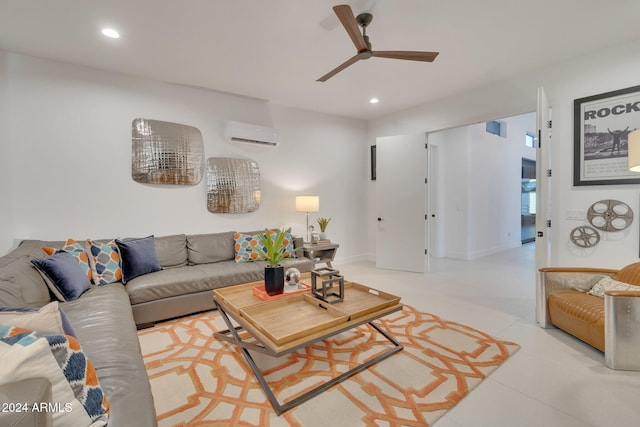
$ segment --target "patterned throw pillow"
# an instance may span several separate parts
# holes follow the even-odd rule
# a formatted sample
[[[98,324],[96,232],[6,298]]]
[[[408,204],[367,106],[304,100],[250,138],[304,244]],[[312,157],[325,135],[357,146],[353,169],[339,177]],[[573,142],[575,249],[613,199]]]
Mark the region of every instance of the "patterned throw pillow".
[[[234,248],[235,252],[235,262],[246,262],[260,260],[261,258],[259,252],[254,249],[255,247],[259,247],[264,250],[264,248],[258,239],[257,235],[248,235],[236,232],[233,237],[235,242]]]
[[[610,277],[603,277],[588,292],[590,294],[601,298],[605,298],[605,292],[612,290],[621,291],[640,291],[640,286],[636,286],[623,282],[617,281]]]
[[[0,377],[7,383],[33,378],[47,378],[52,386],[52,402],[63,406],[53,413],[53,424],[69,426],[81,425],[94,427],[107,425],[109,405],[99,383],[95,369],[84,353],[78,341],[72,336],[33,331],[17,327],[0,325],[0,357],[3,362],[0,366]]]
[[[83,245],[71,238],[66,240],[66,244],[60,249],[75,257],[78,261],[83,270],[86,274],[89,281],[92,281],[92,271],[89,262],[88,256]],[[59,249],[54,248],[50,247],[42,247],[43,251],[50,256],[57,252]]]
[[[234,246],[236,262],[245,262],[261,260],[262,259],[259,252],[254,249],[257,247],[263,251],[267,251],[260,242],[259,238],[259,234],[252,235],[248,235],[236,232],[234,235],[235,246]],[[293,244],[293,239],[289,231],[287,231],[283,241],[283,245],[285,248],[284,257],[286,258],[295,257],[295,252]],[[267,230],[272,240],[276,240],[277,231],[273,230]]]
[[[290,233],[291,232],[287,231],[284,238],[283,243],[285,247],[285,258],[294,258],[296,257],[293,242],[293,238]],[[272,232],[272,238],[275,238],[275,232]]]
[[[91,240],[87,240],[89,252],[89,260],[92,270],[93,282],[97,285],[102,285],[119,281],[122,279],[122,271],[120,265],[120,258],[118,250],[114,240],[110,241],[109,243],[105,244]]]

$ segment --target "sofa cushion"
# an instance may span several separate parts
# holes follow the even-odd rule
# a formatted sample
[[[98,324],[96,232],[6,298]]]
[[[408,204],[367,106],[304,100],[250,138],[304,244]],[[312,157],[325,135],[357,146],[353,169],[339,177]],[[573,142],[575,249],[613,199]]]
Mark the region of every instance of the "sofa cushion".
[[[120,265],[120,258],[116,244],[113,240],[107,243],[91,240],[87,240],[89,255],[89,259],[92,271],[93,282],[97,285],[102,285],[119,281],[122,279],[122,271]]]
[[[211,264],[206,264],[195,266],[207,277],[216,276],[216,287],[222,287],[264,280],[264,270],[267,264],[263,261],[247,263],[237,263],[234,261],[226,261],[221,263]],[[310,271],[313,265],[311,261],[306,258],[286,258],[281,263],[285,270],[292,267],[298,268],[302,272],[306,272]]]
[[[2,268],[0,268],[0,307],[24,307],[27,305],[25,301],[22,296],[22,293],[20,287],[16,285],[16,283],[8,278],[2,277]]]
[[[32,264],[28,255],[23,255],[14,259],[0,268],[0,305],[7,307],[39,307],[45,305],[51,301],[50,293],[43,279]],[[44,256],[39,246],[37,251]]]
[[[219,281],[216,277],[206,277],[202,271],[192,266],[186,266],[168,269],[138,277],[127,283],[126,288],[132,305],[150,301],[154,301],[179,295],[210,290],[214,288]]]
[[[47,378],[52,385],[52,401],[64,405],[62,409],[53,413],[53,425],[90,426],[94,427],[107,425],[109,406],[90,360],[86,356],[77,339],[71,336],[54,334],[0,325],[0,357],[4,361],[0,366],[0,376],[3,382],[15,382],[35,378]]]
[[[76,301],[60,303],[88,357],[93,363],[99,380],[110,406],[109,426],[132,427],[153,426],[157,425],[153,400],[147,375],[144,365],[127,292],[121,282],[99,286],[93,286]]]
[[[234,232],[225,232],[221,233],[204,234],[192,235],[187,235],[188,260],[190,264],[199,264],[212,263],[234,259],[234,243],[233,236]]]
[[[184,266],[188,264],[187,240],[185,234],[178,234],[180,235],[175,235],[156,237],[154,239],[155,248],[159,264],[163,268],[170,268]]]
[[[75,333],[63,311],[59,307],[58,301],[54,301],[40,308],[0,308],[0,324],[21,327],[26,329],[51,332],[59,334],[70,335],[76,337]]]
[[[156,253],[153,235],[145,238],[123,241],[116,239],[115,242],[118,248],[120,254],[122,273],[122,282],[125,284],[132,279],[136,277],[161,270]]]
[[[610,291],[640,291],[640,286],[637,286],[615,280],[610,277],[604,277],[597,282],[588,292],[590,294],[601,298],[605,298],[605,292]]]
[[[91,286],[91,284],[75,257],[63,251],[61,251],[43,260],[33,260],[31,261],[36,267],[44,279],[47,285],[54,295],[61,301],[68,301],[76,299]]]

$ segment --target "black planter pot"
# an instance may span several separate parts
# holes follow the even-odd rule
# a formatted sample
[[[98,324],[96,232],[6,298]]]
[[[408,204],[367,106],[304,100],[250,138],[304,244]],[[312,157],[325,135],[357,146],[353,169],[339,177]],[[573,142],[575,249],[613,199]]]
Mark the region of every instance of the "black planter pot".
[[[283,266],[272,267],[268,266],[264,268],[265,284],[265,289],[268,295],[272,296],[275,295],[282,294],[284,290],[284,270]]]

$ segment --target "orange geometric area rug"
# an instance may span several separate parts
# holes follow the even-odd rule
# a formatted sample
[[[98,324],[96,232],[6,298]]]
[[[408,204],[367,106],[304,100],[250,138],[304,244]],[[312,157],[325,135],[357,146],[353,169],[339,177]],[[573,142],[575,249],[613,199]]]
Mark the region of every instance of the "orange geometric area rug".
[[[517,344],[497,339],[471,327],[448,321],[405,305],[403,310],[378,319],[375,323],[387,331],[404,346],[402,350],[278,417],[238,348],[234,345],[213,337],[214,332],[228,328],[216,310],[159,324],[138,334],[155,401],[156,412],[160,426],[323,426],[429,426],[453,407],[486,377],[520,348]],[[281,404],[389,349],[393,345],[371,326],[363,325],[285,356],[275,358],[252,352],[254,358]]]

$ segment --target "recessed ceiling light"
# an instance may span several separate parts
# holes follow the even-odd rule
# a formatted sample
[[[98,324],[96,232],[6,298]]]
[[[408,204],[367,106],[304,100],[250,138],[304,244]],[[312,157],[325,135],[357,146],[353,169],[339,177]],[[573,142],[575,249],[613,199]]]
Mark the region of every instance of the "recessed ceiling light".
[[[105,28],[101,31],[103,35],[107,37],[116,39],[120,37],[120,34],[115,30],[111,28]]]
[[[377,104],[379,101],[379,99],[374,97],[372,98],[371,98],[369,102],[372,104]]]

